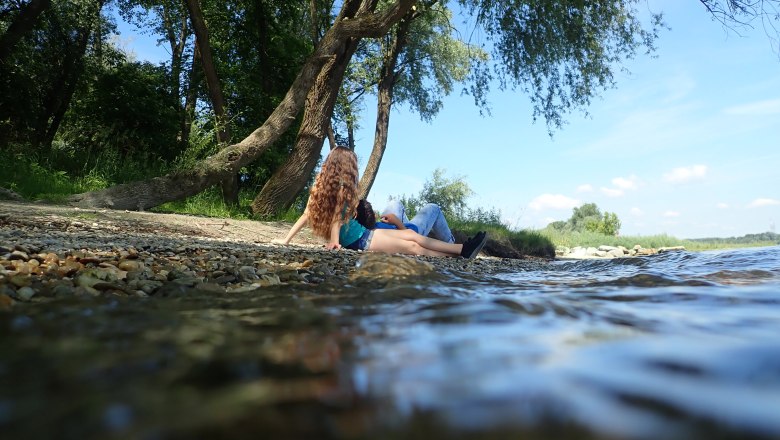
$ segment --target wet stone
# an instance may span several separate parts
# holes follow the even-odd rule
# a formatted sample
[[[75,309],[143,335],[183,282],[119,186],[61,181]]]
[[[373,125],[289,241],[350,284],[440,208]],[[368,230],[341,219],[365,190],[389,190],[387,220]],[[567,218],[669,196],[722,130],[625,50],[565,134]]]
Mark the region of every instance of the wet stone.
[[[261,279],[260,283],[263,287],[271,285],[277,285],[281,284],[281,281],[279,277],[275,274],[266,274],[261,277]]]
[[[122,270],[130,272],[131,271],[140,271],[144,269],[144,263],[138,260],[122,260],[118,263],[117,267]]]
[[[8,285],[4,284],[0,284],[0,295],[6,295],[10,297],[16,296],[15,295],[15,289],[12,287]]]
[[[29,255],[25,252],[17,250],[11,252],[8,259],[11,260],[15,260],[28,261],[29,259]]]
[[[259,278],[256,272],[254,267],[250,266],[243,266],[238,269],[238,274],[239,278],[243,281],[250,281],[255,280]]]
[[[183,277],[181,278],[177,278],[171,281],[171,283],[178,284],[178,285],[191,287],[196,285],[202,282],[200,279],[191,277]]]
[[[0,293],[0,310],[7,310],[11,309],[15,302],[10,296],[4,293]]]
[[[32,249],[26,246],[20,244],[16,244],[13,249],[20,252],[27,254],[29,254],[33,252]]]
[[[57,284],[50,286],[50,291],[53,296],[58,298],[65,297],[69,297],[74,295],[75,288],[72,284],[68,283],[57,283]]]
[[[109,291],[113,290],[116,291],[120,291],[124,293],[132,293],[131,291],[121,284],[108,282],[100,282],[93,284],[93,288],[99,291]]]
[[[190,286],[182,285],[174,282],[170,282],[164,284],[153,293],[154,296],[159,297],[168,297],[173,298],[190,296],[194,290]]]
[[[204,282],[196,285],[195,288],[202,291],[208,291],[218,293],[225,293],[226,290],[225,287],[215,283]]]
[[[16,294],[16,298],[21,300],[23,301],[27,301],[31,300],[33,296],[35,296],[36,292],[32,287],[26,286],[18,289],[17,288]]]
[[[10,277],[10,281],[12,285],[16,286],[17,288],[22,287],[30,286],[32,283],[32,279],[30,275],[26,274],[18,273]]]
[[[214,282],[218,284],[226,284],[235,282],[237,279],[235,276],[231,275],[224,275],[213,279],[213,283]]]
[[[160,281],[152,280],[134,280],[128,283],[129,288],[137,291],[139,290],[147,294],[151,294],[155,292],[158,288],[162,287],[164,283]]]
[[[77,286],[74,290],[74,296],[89,297],[95,297],[100,295],[100,291],[97,290],[91,287]]]

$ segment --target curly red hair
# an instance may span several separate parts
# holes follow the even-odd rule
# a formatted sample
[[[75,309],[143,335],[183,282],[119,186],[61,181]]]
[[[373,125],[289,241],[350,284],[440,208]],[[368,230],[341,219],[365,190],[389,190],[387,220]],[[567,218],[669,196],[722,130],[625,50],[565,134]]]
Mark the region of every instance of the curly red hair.
[[[357,157],[353,151],[345,147],[337,147],[331,151],[323,164],[311,190],[307,208],[308,212],[310,225],[315,234],[326,239],[330,238],[331,225],[335,222],[343,224],[354,217],[358,201],[357,191],[358,175]]]

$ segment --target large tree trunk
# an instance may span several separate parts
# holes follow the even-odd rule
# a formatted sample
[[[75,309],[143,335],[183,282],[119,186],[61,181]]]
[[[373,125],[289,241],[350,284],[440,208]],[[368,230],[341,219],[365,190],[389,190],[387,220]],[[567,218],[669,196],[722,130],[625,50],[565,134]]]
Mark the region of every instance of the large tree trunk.
[[[181,124],[182,126],[181,131],[182,141],[186,146],[189,142],[192,123],[194,119],[197,102],[197,89],[201,79],[202,70],[200,67],[200,54],[196,44],[194,46],[192,64],[188,76],[188,80],[184,106]]]
[[[175,107],[176,114],[180,115],[180,133],[179,138],[182,148],[186,148],[188,140],[188,127],[186,124],[186,103],[184,106],[181,101],[182,94],[181,74],[183,69],[184,59],[184,52],[190,32],[188,24],[187,15],[181,8],[181,3],[175,3],[178,5],[176,9],[172,8],[170,3],[162,3],[162,19],[171,54],[171,68],[170,87],[172,96]]]
[[[11,52],[13,48],[21,39],[26,34],[31,30],[40,16],[51,4],[51,0],[32,0],[22,10],[6,31],[0,38],[0,64],[4,63],[6,58]]]
[[[393,88],[397,78],[396,66],[399,56],[405,45],[414,12],[410,11],[398,27],[389,48],[385,51],[380,81],[378,85],[377,108],[377,117],[375,127],[375,135],[373,147],[359,184],[359,198],[367,199],[374,182],[386,148],[388,138],[390,114],[393,98]]]
[[[398,22],[414,4],[416,0],[397,0],[392,6],[380,12],[345,20],[341,14],[323,37],[320,43],[304,65],[284,98],[263,125],[239,143],[224,148],[216,154],[201,161],[194,168],[147,180],[119,185],[107,189],[74,195],[68,199],[70,204],[83,207],[101,207],[119,209],[141,210],[159,205],[168,201],[179,200],[196,194],[220,182],[257,158],[288,129],[304,102],[323,65],[343,46],[348,38],[380,37],[386,33],[392,25]],[[342,13],[349,2],[342,7]]]
[[[229,142],[230,135],[225,107],[225,102],[216,70],[209,40],[208,32],[200,5],[198,0],[186,0],[187,5],[196,38],[196,43],[200,52],[202,65],[216,121],[219,142],[224,143]]]
[[[209,41],[208,30],[200,7],[199,0],[186,0],[196,38],[196,43],[200,52],[202,64],[215,118],[218,142],[222,144],[227,144],[231,137],[225,102],[215,65]],[[225,203],[234,206],[238,204],[239,191],[238,172],[225,177],[221,184],[222,196]]]
[[[262,217],[272,216],[289,208],[296,196],[305,186],[318,161],[325,137],[328,129],[338,93],[347,66],[358,45],[358,39],[350,39],[336,57],[323,68],[307,98],[302,122],[296,140],[295,147],[285,163],[268,180],[252,204],[252,210],[255,215]]]
[[[302,122],[296,140],[295,147],[285,163],[273,174],[252,203],[253,214],[262,217],[273,216],[289,208],[296,196],[305,186],[318,161],[324,140],[330,125],[330,121],[341,84],[347,67],[360,41],[354,38],[347,40],[334,59],[323,68],[307,98]],[[358,9],[356,1],[353,9],[346,12],[344,16],[350,18],[372,12],[376,5],[375,0],[363,0]]]
[[[44,151],[48,151],[68,109],[78,83],[84,71],[84,60],[90,36],[93,30],[93,23],[95,28],[100,19],[100,13],[105,0],[99,0],[96,4],[96,10],[92,18],[94,22],[88,23],[78,31],[76,45],[66,56],[63,71],[58,81],[52,88],[49,94],[43,117],[44,122],[41,126],[41,130],[46,130],[38,133],[38,145]]]

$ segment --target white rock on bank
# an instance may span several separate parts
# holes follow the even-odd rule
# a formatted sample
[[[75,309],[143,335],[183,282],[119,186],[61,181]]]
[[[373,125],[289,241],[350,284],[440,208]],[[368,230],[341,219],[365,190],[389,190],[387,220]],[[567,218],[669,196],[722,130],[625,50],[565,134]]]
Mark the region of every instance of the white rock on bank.
[[[556,249],[556,258],[561,259],[580,259],[603,258],[618,258],[653,255],[661,252],[678,251],[686,250],[683,246],[663,247],[657,249],[651,248],[645,248],[637,244],[630,249],[620,246],[613,246],[603,245],[596,247],[586,247],[577,246],[572,248],[562,247]]]

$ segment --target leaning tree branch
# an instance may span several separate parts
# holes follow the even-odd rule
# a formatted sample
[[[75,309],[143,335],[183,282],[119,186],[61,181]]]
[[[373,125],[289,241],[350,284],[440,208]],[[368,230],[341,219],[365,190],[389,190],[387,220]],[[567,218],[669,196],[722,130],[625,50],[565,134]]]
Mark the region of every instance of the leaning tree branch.
[[[193,168],[176,172],[144,181],[128,183],[97,191],[74,195],[68,198],[69,204],[84,207],[97,207],[132,210],[142,210],[175,200],[179,200],[199,193],[209,187],[218,184],[231,174],[254,161],[288,129],[302,107],[309,92],[324,64],[333,57],[348,38],[378,37],[388,32],[391,26],[400,20],[414,4],[416,0],[399,0],[386,10],[350,20],[343,14],[325,34],[298,74],[284,98],[268,118],[265,123],[240,142],[224,148],[214,155],[200,161]]]

